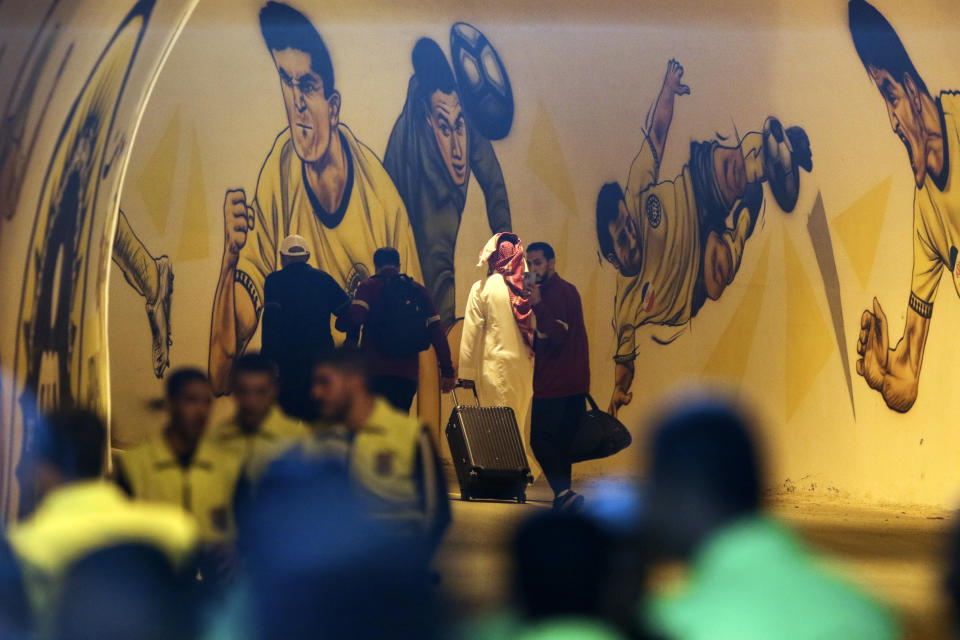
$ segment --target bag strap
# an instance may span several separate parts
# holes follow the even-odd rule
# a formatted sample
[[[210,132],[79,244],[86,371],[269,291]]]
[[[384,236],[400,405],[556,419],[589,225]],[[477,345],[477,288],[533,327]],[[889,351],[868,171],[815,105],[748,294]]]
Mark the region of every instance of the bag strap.
[[[586,393],[586,399],[592,410],[596,412],[601,412],[598,406],[590,393]]]

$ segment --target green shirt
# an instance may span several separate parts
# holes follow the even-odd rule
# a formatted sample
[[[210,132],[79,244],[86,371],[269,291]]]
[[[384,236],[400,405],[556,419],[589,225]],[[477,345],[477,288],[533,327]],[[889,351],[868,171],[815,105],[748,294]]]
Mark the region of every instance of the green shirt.
[[[675,596],[654,598],[649,605],[647,619],[654,632],[682,640],[735,638],[741,640],[777,638],[786,640],[831,638],[880,640],[898,637],[897,625],[888,611],[863,591],[825,571],[787,528],[767,518],[754,517],[733,524],[712,538],[694,559],[690,581],[685,591]]]

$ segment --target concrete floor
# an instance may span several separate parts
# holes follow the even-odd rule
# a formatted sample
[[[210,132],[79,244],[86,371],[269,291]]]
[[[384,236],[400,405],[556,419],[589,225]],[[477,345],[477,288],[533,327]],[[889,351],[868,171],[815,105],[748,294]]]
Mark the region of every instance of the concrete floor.
[[[947,605],[940,588],[953,515],[940,510],[870,507],[791,494],[770,498],[772,512],[794,526],[813,547],[823,552],[830,564],[886,601],[898,612],[907,638],[947,638],[949,627]],[[437,564],[451,604],[459,616],[476,614],[504,604],[508,599],[509,560],[505,548],[517,524],[535,510],[549,508],[551,495],[546,487],[538,483],[530,488],[528,504],[492,502],[462,502],[452,494],[454,523],[438,555]],[[582,491],[591,499],[590,486]]]

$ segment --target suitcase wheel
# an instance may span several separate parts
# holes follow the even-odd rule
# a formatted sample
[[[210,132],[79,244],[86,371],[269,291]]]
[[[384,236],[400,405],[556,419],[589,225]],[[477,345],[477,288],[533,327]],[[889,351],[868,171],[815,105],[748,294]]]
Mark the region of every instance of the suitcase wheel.
[[[469,491],[463,490],[461,490],[461,500],[464,501],[470,501],[471,497]]]
[[[526,497],[525,493],[516,497],[517,502],[520,504],[525,504],[526,502]]]

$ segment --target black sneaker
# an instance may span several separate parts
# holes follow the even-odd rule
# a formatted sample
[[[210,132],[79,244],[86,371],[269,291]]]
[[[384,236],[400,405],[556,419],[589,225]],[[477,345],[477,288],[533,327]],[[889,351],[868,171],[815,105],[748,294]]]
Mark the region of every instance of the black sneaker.
[[[557,495],[553,502],[553,508],[560,511],[578,512],[582,507],[585,498],[581,495],[568,489]]]

